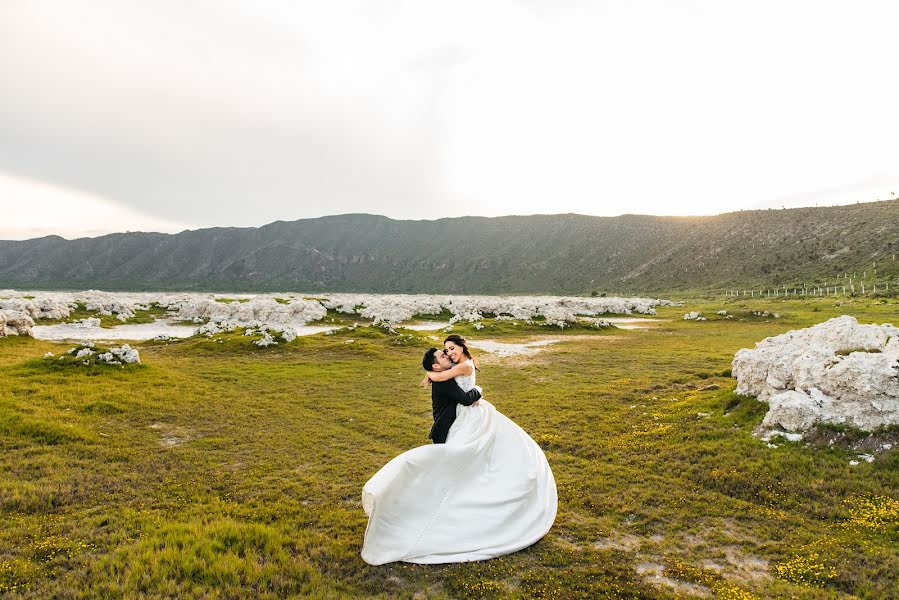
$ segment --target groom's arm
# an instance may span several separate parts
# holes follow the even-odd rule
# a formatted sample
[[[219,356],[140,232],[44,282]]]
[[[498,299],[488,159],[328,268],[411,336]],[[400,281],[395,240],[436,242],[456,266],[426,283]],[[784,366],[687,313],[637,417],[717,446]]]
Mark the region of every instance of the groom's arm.
[[[476,387],[465,393],[454,381],[450,380],[451,381],[444,382],[446,395],[447,399],[452,402],[468,406],[476,402],[481,398],[481,393]]]

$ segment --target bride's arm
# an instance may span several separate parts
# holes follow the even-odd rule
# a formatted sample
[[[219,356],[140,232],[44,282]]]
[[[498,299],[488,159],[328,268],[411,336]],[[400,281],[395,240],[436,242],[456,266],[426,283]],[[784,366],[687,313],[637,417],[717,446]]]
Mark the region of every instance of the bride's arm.
[[[471,365],[465,363],[456,365],[447,371],[429,371],[426,376],[432,381],[446,381],[460,375],[471,375]]]
[[[477,387],[473,388],[467,392],[463,392],[459,386],[455,385],[450,385],[445,389],[446,397],[452,402],[457,403],[465,406],[469,406],[477,402],[482,396],[480,388]]]

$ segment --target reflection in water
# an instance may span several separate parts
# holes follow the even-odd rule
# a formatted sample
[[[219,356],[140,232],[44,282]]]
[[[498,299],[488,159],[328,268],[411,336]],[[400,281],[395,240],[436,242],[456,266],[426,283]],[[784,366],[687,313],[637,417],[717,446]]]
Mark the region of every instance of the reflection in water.
[[[134,324],[124,324],[109,328],[102,328],[98,326],[86,326],[82,324],[66,323],[51,325],[35,325],[33,329],[33,335],[36,339],[55,340],[91,341],[96,340],[145,340],[163,335],[175,338],[183,338],[190,337],[196,330],[196,326],[190,325],[177,325],[167,321],[159,320],[152,323]]]
[[[474,348],[492,353],[501,357],[523,354],[532,354],[538,352],[540,347],[556,343],[563,340],[557,339],[545,339],[536,341],[524,343],[505,343],[492,340],[469,340],[468,345]]]
[[[34,325],[33,330],[33,337],[37,339],[48,340],[92,341],[107,340],[146,340],[161,336],[167,336],[173,338],[186,338],[192,336],[195,332],[198,326],[177,324],[164,320],[158,320],[152,323],[134,324],[124,324],[109,328],[102,328],[98,326],[86,326],[80,323],[66,323],[51,325]],[[309,326],[304,325],[296,327],[297,336],[311,335],[335,329],[333,326]]]
[[[404,324],[399,326],[407,329],[419,331],[434,331],[445,328],[451,324],[448,322],[443,322],[430,321],[414,324]]]
[[[619,329],[648,329],[652,327],[654,323],[667,322],[667,319],[657,319],[634,317],[601,317],[595,320],[604,321],[613,325]]]

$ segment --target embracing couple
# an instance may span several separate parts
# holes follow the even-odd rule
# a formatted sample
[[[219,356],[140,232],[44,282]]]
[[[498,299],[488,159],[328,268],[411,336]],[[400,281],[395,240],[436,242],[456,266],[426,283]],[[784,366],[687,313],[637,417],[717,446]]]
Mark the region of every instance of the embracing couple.
[[[542,449],[517,425],[481,396],[482,392],[475,384],[477,368],[467,344],[461,336],[451,335],[445,341],[443,350],[432,348],[425,353],[422,364],[427,373],[422,385],[431,384],[434,422],[430,436],[435,444],[414,448],[401,454],[382,467],[363,487],[362,498],[364,509],[369,518],[361,555],[366,562],[376,565],[397,561],[425,564],[483,560],[517,551],[533,544],[546,534],[554,522],[557,510],[557,489],[552,473]]]

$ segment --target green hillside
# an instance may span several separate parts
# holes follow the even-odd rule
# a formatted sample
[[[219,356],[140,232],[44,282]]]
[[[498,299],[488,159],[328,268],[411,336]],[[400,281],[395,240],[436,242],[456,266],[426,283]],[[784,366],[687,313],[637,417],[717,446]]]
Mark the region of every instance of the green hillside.
[[[899,200],[845,206],[737,212],[708,217],[668,217],[642,216],[596,217],[570,214],[541,216],[468,217],[427,221],[399,221],[372,215],[344,215],[269,224],[258,228],[211,228],[172,235],[153,233],[123,233],[68,241],[56,236],[24,241],[0,241],[0,287],[56,289],[260,291],[347,291],[449,293],[637,293],[838,284],[837,277],[849,273],[855,283],[885,285],[899,278]]]

